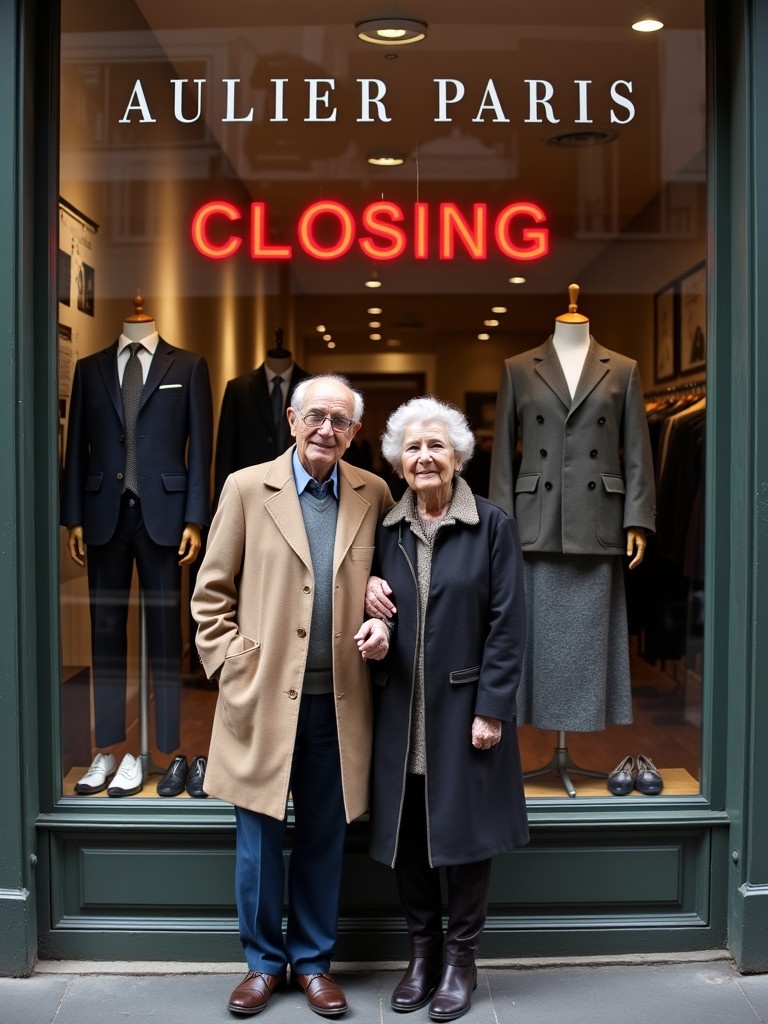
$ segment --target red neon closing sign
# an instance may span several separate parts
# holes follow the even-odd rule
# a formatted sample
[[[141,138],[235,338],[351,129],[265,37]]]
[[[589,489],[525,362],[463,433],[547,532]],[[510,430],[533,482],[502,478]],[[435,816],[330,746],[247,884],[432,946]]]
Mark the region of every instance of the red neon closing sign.
[[[408,218],[402,207],[393,202],[383,200],[368,204],[361,212],[359,226],[352,211],[342,203],[334,200],[320,200],[309,205],[301,213],[297,221],[296,242],[299,249],[314,259],[328,261],[342,258],[357,244],[362,252],[372,260],[384,261],[397,259],[408,252],[416,259],[430,259],[430,227],[434,226],[439,260],[453,260],[458,250],[476,260],[486,260],[492,245],[502,255],[514,260],[527,261],[540,259],[549,252],[549,232],[544,211],[535,202],[519,201],[507,205],[493,218],[486,203],[475,203],[467,214],[456,203],[440,202],[435,214],[429,203],[414,203]],[[232,203],[217,200],[206,203],[195,212],[191,226],[192,243],[202,255],[217,260],[231,258],[248,239],[250,257],[255,260],[285,260],[293,257],[294,245],[269,242],[267,205],[261,201],[252,203],[247,215]],[[235,226],[246,223],[248,229],[235,231]]]

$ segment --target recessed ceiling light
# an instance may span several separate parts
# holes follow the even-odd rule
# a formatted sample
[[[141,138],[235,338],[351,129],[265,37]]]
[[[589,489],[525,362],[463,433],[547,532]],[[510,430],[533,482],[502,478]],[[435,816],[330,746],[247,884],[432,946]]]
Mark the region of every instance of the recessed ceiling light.
[[[503,306],[494,306],[491,311],[496,314],[503,314],[507,312],[507,307]]]
[[[375,342],[380,341],[382,337],[380,333],[371,333],[369,336],[370,340]]]
[[[521,285],[526,282],[526,278],[521,276],[514,276],[509,278],[509,283],[516,285]]]
[[[335,349],[336,345],[336,343],[332,341],[328,341],[327,346],[328,349]]]
[[[489,327],[495,327],[499,326],[499,321],[496,319],[487,319],[483,321],[484,326]]]
[[[483,332],[484,333],[479,333],[477,336],[478,340],[485,341],[489,340],[491,336],[487,333]]]
[[[379,321],[372,321],[367,325],[372,329],[377,329],[381,327],[381,322]]]
[[[367,157],[367,162],[373,166],[386,167],[393,167],[402,165],[406,159],[406,154],[398,150],[387,148],[381,148],[371,152]]]
[[[363,41],[377,45],[392,46],[406,45],[423,40],[426,36],[428,26],[427,22],[394,7],[390,7],[383,11],[376,12],[356,22],[355,27],[358,37]]]
[[[375,316],[379,315],[383,312],[382,308],[378,307],[371,307],[366,310],[369,315]]]
[[[319,333],[324,333],[327,329],[325,325],[319,323],[316,327],[316,331]]]
[[[327,333],[323,335],[323,340],[327,342],[330,342],[333,336],[329,333]]]
[[[375,271],[364,283],[365,287],[373,289],[381,287],[382,282],[378,278],[378,277]]]
[[[652,15],[647,8],[643,16],[631,25],[632,29],[638,32],[647,33],[655,32],[661,30],[664,26],[662,22]]]

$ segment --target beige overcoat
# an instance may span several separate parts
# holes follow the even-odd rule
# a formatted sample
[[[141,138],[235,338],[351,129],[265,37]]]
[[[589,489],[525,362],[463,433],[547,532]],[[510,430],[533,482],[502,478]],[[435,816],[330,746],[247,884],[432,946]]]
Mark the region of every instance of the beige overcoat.
[[[245,808],[279,819],[284,817],[307,652],[314,590],[311,559],[291,463],[293,447],[271,463],[246,468],[229,476],[223,489],[192,599],[192,613],[198,624],[197,646],[206,675],[218,681],[219,689],[205,779],[206,793]],[[364,593],[371,566],[376,523],[393,504],[389,489],[380,478],[342,462],[339,466],[339,503],[334,555],[333,640],[334,689],[346,818],[349,822],[367,811],[372,727],[369,668],[358,652],[354,635],[364,618]]]

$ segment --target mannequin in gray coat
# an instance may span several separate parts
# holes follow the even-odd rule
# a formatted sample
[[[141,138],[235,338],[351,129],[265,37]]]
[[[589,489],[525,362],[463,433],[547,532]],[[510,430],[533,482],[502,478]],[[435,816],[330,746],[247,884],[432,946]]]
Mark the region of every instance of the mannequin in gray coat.
[[[553,336],[537,348],[506,360],[500,380],[489,497],[517,520],[524,557],[528,610],[526,665],[518,703],[520,723],[559,731],[592,731],[632,721],[626,610],[620,556],[629,556],[631,569],[642,562],[647,534],[655,528],[654,476],[649,437],[637,362],[601,346],[589,333],[589,319],[576,311],[577,286],[572,286],[570,311],[557,319]],[[567,791],[575,795],[562,770]]]

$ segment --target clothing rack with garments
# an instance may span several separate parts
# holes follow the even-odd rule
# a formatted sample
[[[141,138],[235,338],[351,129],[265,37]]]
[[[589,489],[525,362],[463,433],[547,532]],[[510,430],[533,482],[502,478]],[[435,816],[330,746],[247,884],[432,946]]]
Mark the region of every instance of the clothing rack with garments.
[[[685,659],[691,668],[701,651],[703,578],[704,574],[704,462],[706,406],[706,379],[699,379],[648,392],[644,396],[653,456],[657,491],[657,532],[650,540],[644,565],[627,577],[630,632],[641,636],[640,653],[650,662]]]

